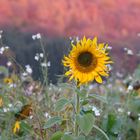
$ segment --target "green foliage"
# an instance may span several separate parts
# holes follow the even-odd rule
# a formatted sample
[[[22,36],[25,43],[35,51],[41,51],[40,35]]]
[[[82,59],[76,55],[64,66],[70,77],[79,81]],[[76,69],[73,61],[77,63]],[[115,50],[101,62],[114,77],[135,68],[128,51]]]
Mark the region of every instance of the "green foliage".
[[[56,116],[54,117],[53,117],[49,119],[48,120],[45,124],[44,126],[44,130],[45,129],[49,128],[56,124],[63,122],[62,121],[61,117]]]
[[[62,98],[58,100],[55,105],[55,111],[60,112],[58,111],[62,111],[65,107],[66,105],[70,103],[68,99],[64,98]]]
[[[52,135],[51,140],[61,140],[62,136],[64,135],[63,132],[59,131],[58,131]]]
[[[92,129],[93,128],[94,120],[93,114],[89,113],[83,115],[82,116],[80,115],[78,115],[76,119],[79,126],[82,132],[86,135],[88,135]]]

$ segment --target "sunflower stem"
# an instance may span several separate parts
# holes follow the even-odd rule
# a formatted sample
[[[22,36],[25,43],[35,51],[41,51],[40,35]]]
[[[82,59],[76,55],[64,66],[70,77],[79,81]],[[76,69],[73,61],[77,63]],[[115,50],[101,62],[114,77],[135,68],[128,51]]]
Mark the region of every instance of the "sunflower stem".
[[[80,112],[80,98],[78,94],[76,94],[76,104],[75,108],[76,112],[75,117],[75,136],[78,136],[79,134],[79,126],[77,122],[76,121],[76,117]]]

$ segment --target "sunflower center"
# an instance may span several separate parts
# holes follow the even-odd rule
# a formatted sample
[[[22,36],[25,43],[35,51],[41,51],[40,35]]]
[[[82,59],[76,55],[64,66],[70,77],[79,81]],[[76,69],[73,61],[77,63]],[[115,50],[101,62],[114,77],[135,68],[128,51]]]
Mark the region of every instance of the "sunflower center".
[[[86,67],[90,66],[92,63],[93,59],[93,55],[89,52],[83,52],[79,54],[78,58],[78,62],[81,66]]]

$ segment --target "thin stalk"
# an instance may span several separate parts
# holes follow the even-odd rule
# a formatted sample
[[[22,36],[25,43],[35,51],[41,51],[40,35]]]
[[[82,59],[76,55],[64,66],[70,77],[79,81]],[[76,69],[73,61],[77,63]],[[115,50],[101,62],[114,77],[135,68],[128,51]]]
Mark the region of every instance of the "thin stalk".
[[[101,129],[97,126],[95,125],[93,125],[93,127],[103,134],[107,140],[110,140],[106,133]]]
[[[76,117],[80,112],[80,99],[78,94],[76,94],[76,104],[75,108],[76,112],[75,117],[75,135],[78,136],[79,134],[79,126],[76,121]]]

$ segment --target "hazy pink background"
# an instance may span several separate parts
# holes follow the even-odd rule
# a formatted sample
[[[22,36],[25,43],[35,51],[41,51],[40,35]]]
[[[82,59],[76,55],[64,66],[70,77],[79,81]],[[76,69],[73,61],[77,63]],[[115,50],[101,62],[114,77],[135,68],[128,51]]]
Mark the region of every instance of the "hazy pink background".
[[[64,37],[75,36],[84,36],[82,35],[91,36],[98,36],[100,41],[110,42],[109,43],[113,48],[114,56],[118,62],[122,60],[123,54],[121,54],[121,50],[117,48],[122,48],[127,47],[131,49],[136,53],[140,50],[140,34],[138,37],[138,33],[140,33],[140,0],[0,0],[0,27],[1,29],[9,27],[15,27],[24,32],[31,32],[35,33],[40,32],[47,35],[47,36],[54,37],[60,36]],[[135,66],[135,63],[137,58],[132,56],[129,62]]]

